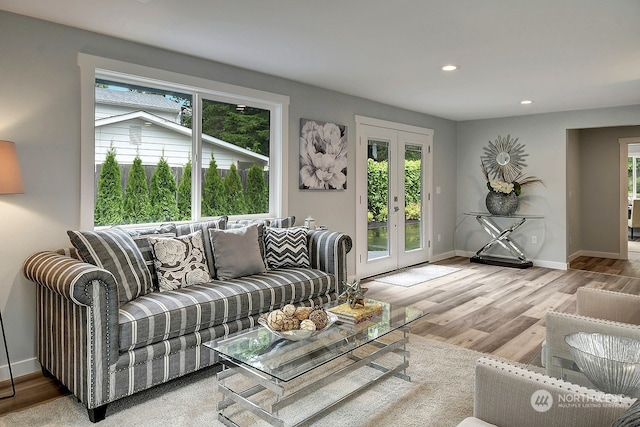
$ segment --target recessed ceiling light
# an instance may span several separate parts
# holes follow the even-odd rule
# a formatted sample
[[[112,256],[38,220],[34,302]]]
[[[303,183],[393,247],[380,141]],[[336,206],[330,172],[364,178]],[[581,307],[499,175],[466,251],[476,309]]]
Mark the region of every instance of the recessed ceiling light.
[[[459,67],[459,66],[450,64],[452,65],[446,65],[442,67],[442,70],[445,71],[454,71],[460,68]]]
[[[522,100],[520,103],[523,105],[528,105],[534,103],[532,102],[534,101],[526,99],[528,100]]]

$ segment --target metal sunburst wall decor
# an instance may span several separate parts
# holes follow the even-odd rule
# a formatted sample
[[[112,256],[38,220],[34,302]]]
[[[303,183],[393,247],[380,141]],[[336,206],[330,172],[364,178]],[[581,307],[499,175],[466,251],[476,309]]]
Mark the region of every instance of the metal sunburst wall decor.
[[[489,174],[495,179],[500,179],[506,182],[510,182],[516,179],[522,173],[523,167],[527,166],[523,159],[529,154],[524,153],[525,144],[518,144],[518,138],[511,139],[510,135],[503,137],[499,135],[495,142],[489,141],[489,145],[483,148],[485,154],[481,156],[481,160],[485,165]]]

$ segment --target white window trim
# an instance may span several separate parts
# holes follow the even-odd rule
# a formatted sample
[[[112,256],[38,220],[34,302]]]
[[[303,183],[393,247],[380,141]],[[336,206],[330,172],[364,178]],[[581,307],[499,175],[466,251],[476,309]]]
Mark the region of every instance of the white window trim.
[[[248,103],[269,106],[275,115],[271,128],[271,141],[275,142],[271,148],[269,168],[270,172],[269,190],[274,193],[270,198],[269,215],[286,216],[288,203],[287,181],[288,145],[289,96],[276,94],[154,68],[81,53],[78,53],[81,83],[81,124],[80,225],[81,229],[94,229],[95,155],[95,113],[95,80],[96,72],[104,72],[115,77],[120,74],[130,81],[133,76],[140,76],[145,84],[156,81],[159,87],[170,85],[174,89],[179,89],[182,85],[186,90],[199,92],[219,99],[227,97],[232,103],[242,99]]]

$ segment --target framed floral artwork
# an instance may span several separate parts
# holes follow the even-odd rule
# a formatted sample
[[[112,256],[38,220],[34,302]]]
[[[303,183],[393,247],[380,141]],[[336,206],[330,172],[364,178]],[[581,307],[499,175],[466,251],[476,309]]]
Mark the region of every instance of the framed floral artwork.
[[[300,157],[299,188],[313,190],[343,190],[347,188],[347,128],[343,125],[306,119],[301,119],[300,126]]]

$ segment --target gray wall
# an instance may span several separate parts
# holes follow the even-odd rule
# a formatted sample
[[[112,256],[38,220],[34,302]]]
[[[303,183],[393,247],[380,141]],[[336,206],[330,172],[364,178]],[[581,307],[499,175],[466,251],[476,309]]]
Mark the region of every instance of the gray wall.
[[[613,256],[619,254],[620,209],[626,210],[626,203],[623,207],[620,202],[620,138],[640,137],[640,127],[635,125],[630,127],[608,127],[589,129],[580,129],[579,134],[579,153],[581,193],[579,209],[580,215],[580,245],[577,255],[581,252],[604,256]],[[571,250],[577,248],[570,248],[568,256],[575,255]]]
[[[15,141],[23,172],[25,195],[0,196],[0,222],[3,227],[0,249],[0,278],[0,305],[7,330],[7,337],[16,376],[40,369],[35,362],[35,286],[23,277],[21,266],[27,256],[38,250],[55,249],[70,245],[65,230],[80,228],[80,82],[77,54],[81,52],[290,96],[288,212],[301,220],[311,213],[320,224],[355,235],[355,114],[434,129],[434,186],[442,187],[442,194],[435,196],[433,230],[444,238],[435,244],[433,254],[452,254],[455,223],[456,162],[456,133],[455,122],[397,108],[283,79],[50,23],[0,11],[0,91],[3,101],[0,105],[0,138]],[[317,192],[297,190],[299,118],[336,122],[348,126],[349,159],[347,191]],[[353,251],[348,261],[350,274],[355,270]],[[5,365],[0,377],[8,377]]]
[[[20,265],[28,255],[38,250],[53,249],[69,245],[65,230],[80,227],[80,83],[77,54],[81,52],[290,96],[288,213],[301,219],[311,214],[322,224],[355,236],[355,149],[349,148],[348,190],[338,192],[307,192],[298,190],[297,171],[299,119],[303,117],[347,125],[349,146],[355,147],[355,114],[434,129],[434,187],[441,187],[441,194],[434,195],[433,233],[442,235],[442,242],[434,242],[434,259],[452,255],[454,248],[464,251],[475,251],[486,238],[471,221],[462,222],[466,210],[484,210],[485,184],[478,164],[482,148],[500,134],[519,137],[529,154],[527,173],[543,178],[547,186],[530,187],[521,199],[521,212],[544,214],[543,227],[532,225],[530,231],[541,234],[540,244],[527,248],[539,263],[557,267],[565,267],[567,258],[568,219],[574,218],[581,205],[567,202],[567,183],[581,180],[581,145],[575,134],[566,130],[640,124],[640,106],[625,107],[464,122],[458,123],[254,72],[16,15],[0,12],[0,89],[3,101],[0,105],[0,138],[15,141],[24,174],[25,195],[0,196],[0,222],[3,226],[0,262],[0,308],[4,318],[11,355],[18,375],[38,370],[35,360],[35,286],[23,277]],[[581,222],[580,234],[599,224],[601,218],[595,217],[596,224]],[[355,270],[353,252],[348,260],[350,272]],[[583,194],[581,183],[576,182],[577,194]],[[6,368],[0,375],[6,379]]]
[[[633,126],[640,124],[640,105],[633,106],[565,112],[462,122],[458,122],[457,157],[458,182],[457,209],[459,226],[456,241],[456,251],[476,251],[479,246],[478,232],[464,219],[463,212],[471,210],[482,210],[486,191],[479,165],[482,148],[499,135],[516,137],[526,146],[525,151],[529,154],[525,173],[542,178],[547,186],[526,187],[520,200],[520,213],[545,215],[543,231],[531,222],[529,231],[545,236],[534,246],[530,240],[524,241],[526,252],[540,265],[558,268],[566,268],[568,254],[581,250],[585,245],[596,245],[604,252],[610,249],[614,238],[617,243],[619,227],[609,230],[603,227],[612,227],[610,204],[602,203],[602,192],[618,194],[618,185],[609,176],[619,174],[618,157],[610,150],[618,150],[617,138],[621,133],[614,131],[608,138],[607,149],[589,138],[582,143],[583,135],[590,135],[589,131],[567,132],[572,129],[585,129],[602,127]],[[580,234],[577,247],[569,249],[567,245],[570,230]],[[568,201],[568,188],[574,196],[578,197],[577,201]],[[580,225],[567,224],[572,218],[576,218]],[[586,176],[592,177],[590,182],[582,182]],[[591,185],[597,185],[600,190],[595,192]],[[596,238],[586,237],[593,231]]]

